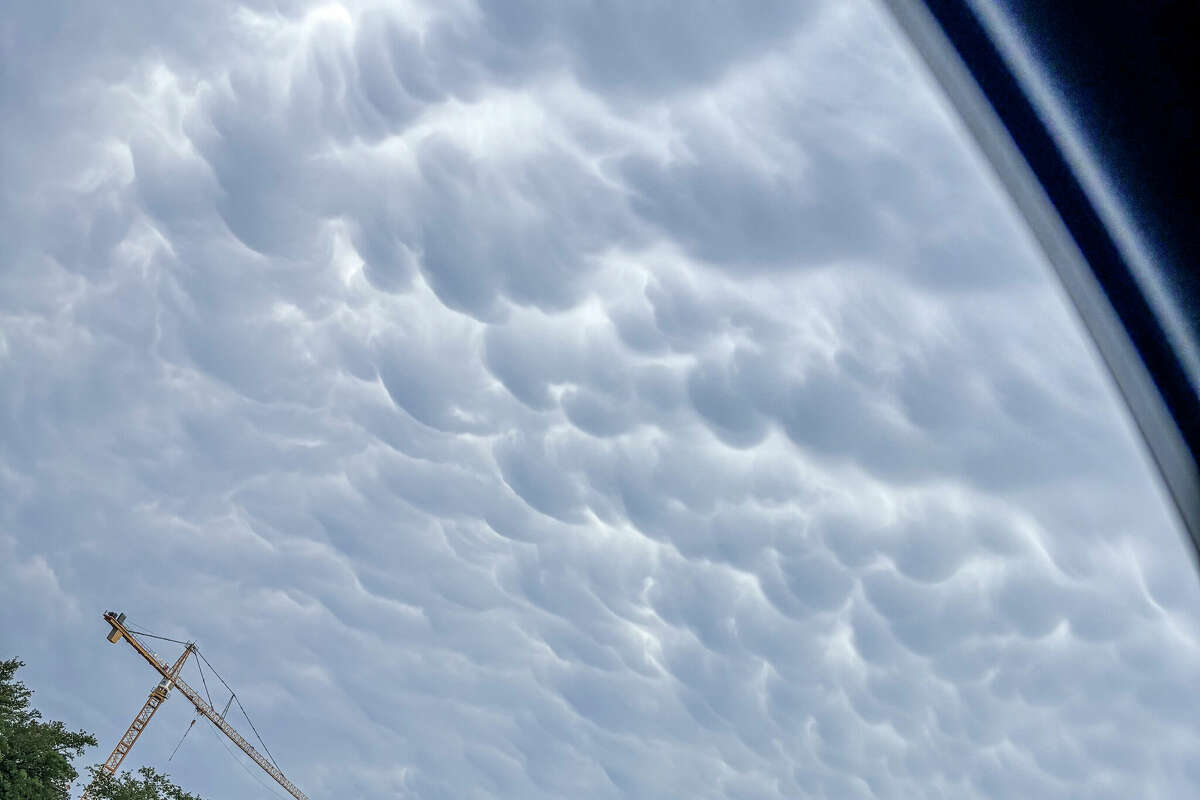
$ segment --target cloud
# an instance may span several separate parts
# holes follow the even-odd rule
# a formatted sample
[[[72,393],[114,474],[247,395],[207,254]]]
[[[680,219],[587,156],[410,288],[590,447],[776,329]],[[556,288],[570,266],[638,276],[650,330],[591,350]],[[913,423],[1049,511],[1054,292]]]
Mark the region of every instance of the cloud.
[[[136,659],[100,643],[99,610],[119,607],[154,633],[195,639],[240,694],[287,773],[313,797],[873,797],[1186,796],[1194,786],[1197,584],[1132,429],[1026,234],[885,16],[868,4],[433,4],[220,3],[168,13],[155,2],[121,15],[19,3],[0,28],[0,162],[0,578],[5,649],[25,659],[46,711],[114,741],[153,680]],[[169,769],[206,797],[259,791],[209,736],[189,738]],[[162,765],[190,716],[178,701],[166,705],[128,762]]]

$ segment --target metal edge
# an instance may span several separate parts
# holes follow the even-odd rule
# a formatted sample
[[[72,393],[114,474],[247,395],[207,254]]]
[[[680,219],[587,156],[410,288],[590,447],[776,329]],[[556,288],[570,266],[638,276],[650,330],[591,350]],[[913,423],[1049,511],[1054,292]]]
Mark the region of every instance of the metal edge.
[[[1117,387],[1163,481],[1163,486],[1189,539],[1193,567],[1200,570],[1200,472],[1191,451],[1117,313],[1096,278],[1074,237],[997,113],[939,23],[922,0],[881,0],[926,64],[1023,217],[1050,262]]]

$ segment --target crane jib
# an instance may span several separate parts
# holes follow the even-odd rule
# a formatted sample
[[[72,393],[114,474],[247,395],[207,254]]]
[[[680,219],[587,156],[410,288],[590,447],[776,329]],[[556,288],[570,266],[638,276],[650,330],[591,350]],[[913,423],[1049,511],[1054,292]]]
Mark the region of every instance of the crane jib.
[[[175,686],[195,707],[203,715],[211,721],[244,752],[297,800],[308,800],[307,796],[293,784],[272,764],[266,759],[216,712],[197,692],[181,679],[175,678]]]

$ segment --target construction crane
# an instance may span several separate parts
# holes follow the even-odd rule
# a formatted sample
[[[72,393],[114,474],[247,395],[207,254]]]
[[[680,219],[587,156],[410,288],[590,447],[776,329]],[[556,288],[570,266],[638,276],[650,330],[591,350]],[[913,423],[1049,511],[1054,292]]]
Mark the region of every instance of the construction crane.
[[[185,643],[185,650],[173,664],[163,661],[138,639],[134,632],[125,625],[126,614],[106,611],[102,617],[112,627],[106,639],[114,644],[124,639],[160,674],[161,679],[150,693],[149,697],[102,767],[103,771],[114,775],[127,754],[159,707],[167,698],[171,689],[178,689],[192,704],[198,713],[209,720],[260,767],[297,800],[308,800],[307,796],[285,777],[276,765],[263,756],[225,720],[224,715],[219,713],[179,676],[187,657],[197,652],[194,642]],[[80,800],[85,800],[89,792],[85,790]]]

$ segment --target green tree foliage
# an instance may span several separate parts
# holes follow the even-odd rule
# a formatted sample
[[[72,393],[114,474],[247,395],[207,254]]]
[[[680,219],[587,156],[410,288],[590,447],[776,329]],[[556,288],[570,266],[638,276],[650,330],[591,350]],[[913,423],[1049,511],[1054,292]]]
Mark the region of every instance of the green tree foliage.
[[[14,659],[0,662],[0,799],[5,800],[68,800],[72,782],[78,775],[70,760],[81,755],[85,748],[97,744],[95,737],[83,731],[70,732],[61,721],[43,721],[39,711],[28,706],[32,692],[13,677],[24,662]]]
[[[118,777],[111,776],[98,767],[94,766],[89,768],[94,782],[89,790],[89,797],[98,800],[201,800],[198,796],[186,792],[169,780],[169,776],[158,772],[151,767],[142,767],[135,776],[126,770]]]
[[[33,692],[15,679],[15,673],[24,663],[14,659],[0,662],[0,800],[69,800],[71,787],[78,774],[70,762],[81,755],[85,748],[98,745],[95,737],[83,731],[69,732],[61,721],[44,722],[39,711],[28,706]],[[168,776],[145,766],[135,775],[127,771],[115,777],[94,766],[88,769],[94,782],[89,791],[89,800],[201,800],[197,796],[186,792],[169,780]]]

